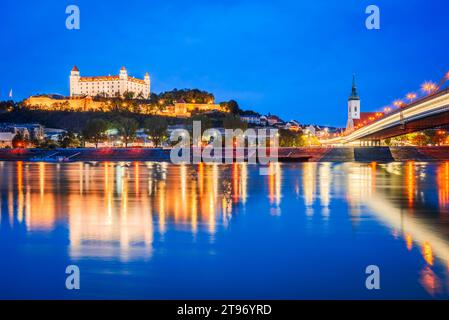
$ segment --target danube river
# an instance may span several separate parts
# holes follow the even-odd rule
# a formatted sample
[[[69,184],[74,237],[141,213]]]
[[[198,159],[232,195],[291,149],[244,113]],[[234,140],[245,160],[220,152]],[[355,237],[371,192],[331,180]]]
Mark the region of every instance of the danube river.
[[[449,163],[319,163],[273,164],[264,170],[255,165],[173,165],[166,163],[81,163],[59,164],[15,162],[0,162],[0,298],[57,298],[68,299],[131,298],[166,299],[205,298],[332,299],[353,298],[371,299],[394,298],[449,298]],[[380,269],[380,290],[367,290],[365,268],[374,264]],[[80,290],[66,290],[67,265],[77,265],[80,271]]]

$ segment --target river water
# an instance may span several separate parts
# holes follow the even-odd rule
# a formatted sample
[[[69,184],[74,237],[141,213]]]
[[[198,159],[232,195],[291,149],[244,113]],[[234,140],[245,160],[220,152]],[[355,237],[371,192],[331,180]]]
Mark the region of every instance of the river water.
[[[331,299],[449,298],[449,163],[317,163],[273,164],[267,168],[245,164],[223,165],[176,165],[150,162],[134,163],[76,163],[62,164],[11,162],[0,162],[0,298],[27,298],[90,299],[113,298],[162,299],[259,299]],[[76,265],[80,271],[80,290],[68,290],[65,285],[67,265]],[[371,265],[378,266],[380,290],[368,290],[366,286],[366,268]]]

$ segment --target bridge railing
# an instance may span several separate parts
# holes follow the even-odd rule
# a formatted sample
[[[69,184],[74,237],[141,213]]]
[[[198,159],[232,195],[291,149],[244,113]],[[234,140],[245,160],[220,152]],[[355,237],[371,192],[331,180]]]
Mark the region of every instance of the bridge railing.
[[[438,97],[449,93],[449,88],[445,88],[436,92],[423,97],[419,98],[412,102],[391,112],[386,113],[383,117],[376,118],[365,125],[352,131],[343,134],[343,136],[346,136],[358,130],[363,129],[365,126],[373,124],[386,118],[387,117],[398,114],[415,106]]]

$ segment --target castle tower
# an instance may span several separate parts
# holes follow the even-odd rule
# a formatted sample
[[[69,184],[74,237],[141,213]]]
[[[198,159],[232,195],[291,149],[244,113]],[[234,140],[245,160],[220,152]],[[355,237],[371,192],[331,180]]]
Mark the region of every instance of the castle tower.
[[[354,119],[360,119],[360,97],[358,96],[356,84],[355,79],[355,75],[353,75],[353,79],[352,90],[351,94],[348,100],[348,117],[346,130],[352,130],[354,127]]]
[[[127,83],[128,81],[128,76],[126,68],[123,66],[120,71],[119,78],[120,79],[119,90],[120,96],[123,96],[124,94],[128,89]]]
[[[150,77],[148,72],[146,72],[144,77],[145,85],[146,83],[145,90],[143,93],[145,98],[149,98],[150,97],[151,87],[151,82]]]
[[[79,86],[80,74],[80,73],[76,65],[72,68],[70,75],[70,96],[72,97],[80,94]]]

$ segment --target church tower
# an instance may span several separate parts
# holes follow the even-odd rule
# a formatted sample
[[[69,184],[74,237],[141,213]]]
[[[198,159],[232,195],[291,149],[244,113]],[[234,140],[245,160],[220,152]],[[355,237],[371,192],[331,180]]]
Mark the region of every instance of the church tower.
[[[70,96],[72,97],[80,94],[79,86],[80,74],[80,73],[76,65],[75,65],[71,71],[70,78]]]
[[[354,119],[360,119],[360,97],[358,96],[356,84],[355,79],[355,75],[353,75],[353,79],[352,90],[351,94],[348,100],[348,117],[346,130],[350,130],[354,129]]]

